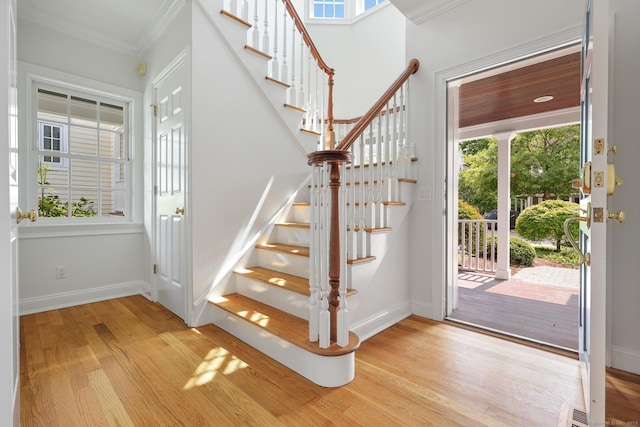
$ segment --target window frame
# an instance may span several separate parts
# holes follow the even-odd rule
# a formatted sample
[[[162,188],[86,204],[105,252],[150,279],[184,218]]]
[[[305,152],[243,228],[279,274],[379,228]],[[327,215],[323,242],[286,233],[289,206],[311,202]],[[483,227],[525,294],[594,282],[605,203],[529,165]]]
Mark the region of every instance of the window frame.
[[[21,204],[32,207],[37,207],[39,194],[38,178],[40,133],[37,106],[38,88],[73,96],[88,97],[109,104],[126,106],[123,116],[123,131],[128,137],[127,153],[128,157],[125,168],[126,183],[123,190],[125,211],[123,216],[72,217],[40,218],[34,223],[21,222],[20,226],[24,228],[26,239],[31,234],[41,236],[95,235],[95,227],[99,226],[100,230],[110,229],[110,233],[124,233],[139,232],[139,228],[131,225],[143,223],[143,174],[143,162],[142,93],[128,89],[26,63],[19,62],[19,74],[25,83],[25,90],[21,91],[19,100],[25,119],[20,126],[22,136],[19,151],[20,194]]]
[[[61,154],[68,152],[68,125],[58,123],[54,123],[47,120],[39,120],[36,118],[38,125],[38,149],[41,154],[45,152],[44,156],[55,158],[56,157],[60,160],[59,162],[43,160],[43,162],[48,164],[52,169],[57,170],[68,169],[68,158],[63,156],[56,156],[53,152],[57,152]],[[48,150],[44,148],[44,127],[47,126],[56,127],[60,129],[60,150],[55,150],[52,148]],[[53,153],[46,154],[47,151],[51,151]]]
[[[305,14],[307,23],[316,24],[335,24],[340,25],[351,24],[391,4],[390,0],[375,0],[379,3],[365,10],[365,0],[344,0],[344,18],[335,18],[315,17],[315,7],[316,1],[324,1],[322,0],[308,0],[306,3],[307,13]]]

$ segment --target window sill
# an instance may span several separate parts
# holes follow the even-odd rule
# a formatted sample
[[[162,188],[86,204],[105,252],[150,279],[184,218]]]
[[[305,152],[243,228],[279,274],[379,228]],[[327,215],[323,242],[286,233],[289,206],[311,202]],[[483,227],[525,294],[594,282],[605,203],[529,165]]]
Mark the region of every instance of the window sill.
[[[143,233],[145,229],[143,224],[133,223],[115,223],[113,224],[73,224],[51,225],[42,225],[30,224],[19,228],[19,239],[26,239],[58,237],[87,236],[109,235],[120,234],[130,234]]]

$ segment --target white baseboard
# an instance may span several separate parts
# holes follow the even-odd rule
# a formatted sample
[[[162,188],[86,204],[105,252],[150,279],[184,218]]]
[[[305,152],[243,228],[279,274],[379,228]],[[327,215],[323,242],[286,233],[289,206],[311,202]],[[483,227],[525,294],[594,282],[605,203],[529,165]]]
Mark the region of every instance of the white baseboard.
[[[411,310],[412,314],[423,317],[436,320],[443,320],[441,319],[434,319],[433,314],[433,306],[430,302],[412,300],[411,305]]]
[[[351,330],[363,341],[371,337],[404,319],[412,314],[410,301],[406,301],[390,307],[385,311],[368,318],[352,327]]]
[[[39,297],[20,299],[20,315],[30,314],[68,307],[95,302],[116,298],[140,294],[148,294],[150,291],[150,285],[143,281],[136,281],[127,283],[105,286],[79,291],[54,294]]]
[[[613,368],[618,369],[640,375],[640,351],[617,346],[613,345],[611,353],[611,364]]]

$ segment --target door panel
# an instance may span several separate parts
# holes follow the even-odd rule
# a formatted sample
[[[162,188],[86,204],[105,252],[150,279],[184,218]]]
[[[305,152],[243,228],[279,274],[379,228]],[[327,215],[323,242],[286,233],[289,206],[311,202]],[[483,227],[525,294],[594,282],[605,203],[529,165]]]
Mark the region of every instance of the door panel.
[[[186,167],[187,139],[185,129],[185,96],[186,78],[185,65],[181,64],[170,71],[155,87],[155,96],[157,108],[156,141],[155,153],[156,163],[156,237],[156,257],[157,271],[156,280],[157,300],[166,307],[184,320],[188,319],[188,288],[186,264],[186,242],[185,238],[186,228],[185,211],[186,193]]]
[[[588,261],[581,266],[580,323],[579,350],[582,369],[584,397],[590,425],[604,425],[605,415],[606,300],[607,240],[607,164],[608,118],[609,10],[609,0],[601,0],[595,2],[588,0],[585,17],[585,34],[583,40],[583,65],[581,87],[582,119],[581,155],[583,164],[591,166],[583,168],[582,207],[590,202],[590,212],[581,212],[581,216],[591,215],[590,226],[581,226],[580,246]]]

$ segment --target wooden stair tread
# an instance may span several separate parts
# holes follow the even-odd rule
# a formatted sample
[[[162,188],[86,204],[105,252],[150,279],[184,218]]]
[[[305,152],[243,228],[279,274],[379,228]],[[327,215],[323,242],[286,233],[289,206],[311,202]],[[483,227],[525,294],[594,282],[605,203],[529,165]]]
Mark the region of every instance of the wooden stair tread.
[[[265,244],[260,244],[256,245],[256,248],[266,250],[289,253],[289,254],[309,257],[309,249],[308,247],[278,243],[267,243]]]
[[[307,112],[304,108],[296,106],[291,104],[285,103],[284,105],[285,107],[296,111],[301,113],[305,113]]]
[[[310,129],[304,128],[300,128],[300,129],[302,132],[316,136],[320,136],[321,134],[321,133]]]
[[[272,56],[268,54],[263,52],[260,50],[253,47],[249,45],[246,45],[244,46],[245,50],[246,50],[264,58],[267,60],[271,60],[272,58]]]
[[[389,227],[381,227],[379,228],[365,228],[365,232],[373,234],[378,233],[382,233],[391,232],[393,228]]]
[[[248,29],[252,27],[252,24],[244,20],[228,11],[224,10],[222,10],[219,12],[223,15],[244,26]]]
[[[274,225],[282,227],[299,228],[303,228],[308,229],[310,228],[310,224],[308,223],[288,222],[283,222],[285,223],[277,223]]]
[[[309,284],[309,279],[302,277],[281,272],[258,266],[254,266],[234,271],[234,273],[246,277],[271,285],[303,295],[308,296],[310,295]],[[347,297],[356,294],[357,290],[351,289],[347,289]]]
[[[349,332],[349,344],[345,347],[340,347],[333,343],[326,349],[319,348],[317,343],[308,342],[308,322],[295,316],[239,294],[230,294],[223,297],[219,297],[211,303],[222,309],[251,323],[290,343],[315,354],[326,356],[338,356],[347,354],[356,350],[360,344],[359,338],[353,333]]]
[[[290,85],[286,83],[269,76],[265,77],[266,80],[283,87],[285,88],[289,88],[291,87]]]
[[[398,201],[382,201],[382,204],[385,206],[406,206],[406,202]],[[359,206],[362,204],[359,202],[355,202],[354,206]],[[365,202],[364,204],[365,206],[371,202]],[[347,203],[347,206],[350,206],[351,204],[352,203]]]
[[[309,282],[307,278],[302,277],[280,272],[262,267],[255,266],[235,271],[235,273],[243,276],[300,294],[308,296],[310,295],[309,286]]]
[[[403,178],[399,178],[398,181],[401,182],[416,184],[417,182],[417,180],[415,179]]]
[[[347,260],[347,264],[352,265],[356,265],[365,263],[370,262],[376,259],[376,257],[374,256],[368,256],[366,257],[359,258],[353,259],[349,259]]]

